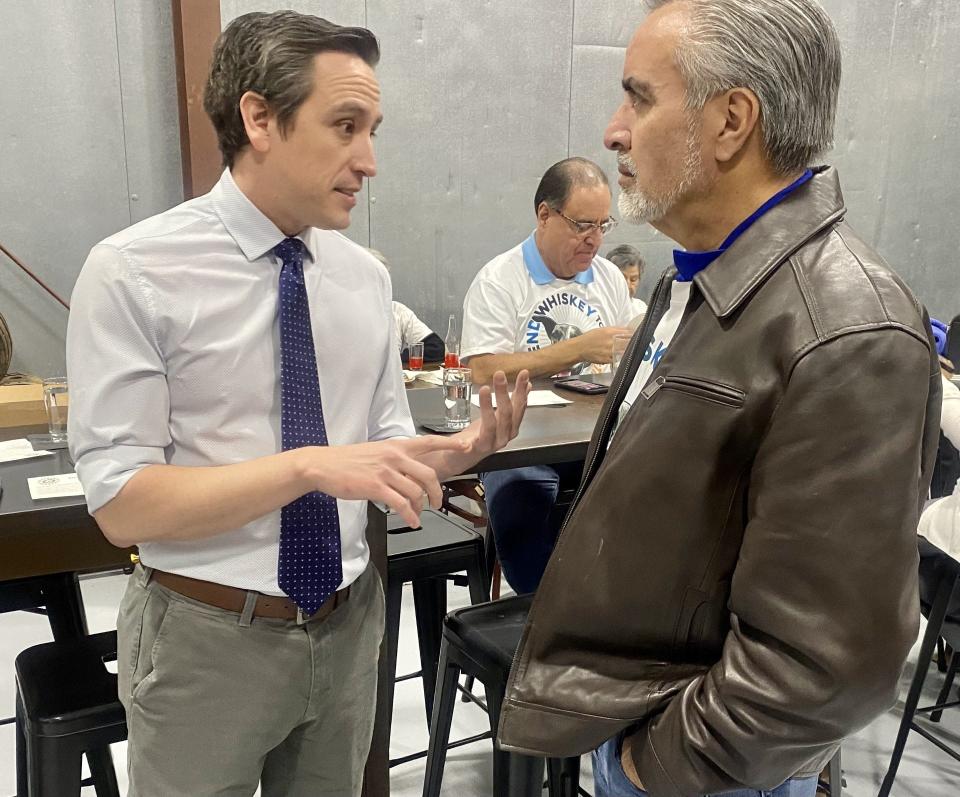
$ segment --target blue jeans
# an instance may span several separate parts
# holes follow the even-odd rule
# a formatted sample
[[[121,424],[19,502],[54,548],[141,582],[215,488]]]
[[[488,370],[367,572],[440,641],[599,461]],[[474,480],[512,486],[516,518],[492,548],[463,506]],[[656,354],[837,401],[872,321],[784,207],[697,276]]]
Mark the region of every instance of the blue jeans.
[[[499,560],[504,577],[518,594],[534,592],[537,588],[555,544],[565,513],[554,508],[561,487],[577,487],[582,469],[582,462],[560,464],[553,466],[534,466],[490,472],[481,474],[487,510]]]
[[[606,742],[593,752],[592,757],[595,788],[595,797],[644,797],[648,794],[634,786],[625,775],[620,760],[621,734]],[[723,793],[721,797],[815,797],[818,779],[816,775],[806,778],[792,779],[772,790],[742,789]]]

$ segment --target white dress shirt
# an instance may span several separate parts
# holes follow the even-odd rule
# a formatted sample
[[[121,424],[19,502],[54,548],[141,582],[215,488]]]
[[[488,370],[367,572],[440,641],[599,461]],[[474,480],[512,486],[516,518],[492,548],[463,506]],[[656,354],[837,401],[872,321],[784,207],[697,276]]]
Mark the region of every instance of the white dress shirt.
[[[211,192],[113,235],[93,248],[74,287],[67,337],[67,364],[71,390],[70,447],[91,514],[111,500],[134,474],[147,465],[212,466],[242,462],[281,451],[278,304],[280,261],[271,250],[286,236],[247,199],[227,170]],[[387,272],[373,256],[338,232],[309,228],[300,235],[310,256],[303,260],[325,424],[331,447],[414,434],[394,341],[390,282]],[[200,540],[141,543],[140,558],[147,566],[218,583],[280,595],[277,579],[280,521],[279,509],[235,530]],[[365,539],[366,501],[338,501],[345,587],[366,568],[369,556]]]

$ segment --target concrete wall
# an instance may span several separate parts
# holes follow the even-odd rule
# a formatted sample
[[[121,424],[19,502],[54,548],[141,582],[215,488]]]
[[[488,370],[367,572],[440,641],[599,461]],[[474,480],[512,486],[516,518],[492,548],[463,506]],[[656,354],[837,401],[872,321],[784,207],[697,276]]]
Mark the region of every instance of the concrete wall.
[[[0,132],[0,240],[60,295],[67,299],[87,253],[94,243],[121,228],[170,207],[182,200],[176,94],[170,3],[159,0],[60,0],[56,2],[6,0],[0,6],[0,105],[4,110],[4,123]],[[44,375],[63,374],[66,311],[0,254],[0,310],[11,327],[14,343],[13,369]]]
[[[534,225],[532,195],[545,167],[571,153],[593,158],[614,174],[614,158],[602,148],[602,132],[619,99],[623,49],[643,12],[640,0],[483,0],[301,0],[286,3],[261,0],[221,0],[223,24],[242,12],[288,7],[371,28],[381,40],[384,123],[378,139],[379,172],[355,212],[351,237],[382,250],[391,262],[396,295],[443,335],[447,313],[460,311],[462,297],[479,265],[523,238]],[[2,105],[16,112],[0,136],[0,237],[64,293],[69,292],[88,248],[106,234],[179,201],[179,164],[169,4],[158,0],[76,0],[54,4],[7,0],[0,5],[0,57]],[[960,246],[960,150],[960,6],[953,0],[824,0],[844,43],[845,70],[835,152],[827,158],[840,169],[852,223],[892,263],[936,315],[947,319],[960,312],[954,257]],[[62,367],[63,312],[4,262],[0,266],[0,308],[14,329],[17,368],[50,374]],[[606,244],[637,243],[652,263],[642,288],[648,291],[670,256],[671,244],[650,229],[621,224]]]

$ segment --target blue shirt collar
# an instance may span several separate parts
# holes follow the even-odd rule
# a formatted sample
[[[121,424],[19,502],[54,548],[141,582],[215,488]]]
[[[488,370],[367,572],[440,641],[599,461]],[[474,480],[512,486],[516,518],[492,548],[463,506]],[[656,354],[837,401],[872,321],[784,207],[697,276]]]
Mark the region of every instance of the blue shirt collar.
[[[693,252],[675,249],[673,253],[674,263],[678,271],[677,281],[684,282],[691,281],[696,274],[708,266],[722,254],[759,218],[782,201],[795,190],[810,180],[813,176],[812,170],[807,169],[800,178],[774,195],[763,204],[752,214],[737,226],[723,242],[718,249],[709,251]]]
[[[522,250],[525,266],[536,285],[546,285],[557,279],[562,279],[553,274],[545,263],[536,243],[534,232],[522,243]],[[581,285],[586,285],[594,282],[594,276],[593,265],[578,274],[571,280]]]

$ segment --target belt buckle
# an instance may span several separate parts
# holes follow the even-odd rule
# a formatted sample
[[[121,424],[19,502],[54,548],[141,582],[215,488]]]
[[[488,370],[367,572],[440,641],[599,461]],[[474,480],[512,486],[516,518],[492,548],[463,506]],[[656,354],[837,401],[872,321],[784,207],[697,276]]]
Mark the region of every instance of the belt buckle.
[[[305,625],[308,620],[309,620],[309,616],[305,615],[300,607],[298,605],[296,613],[296,624],[299,626]]]

